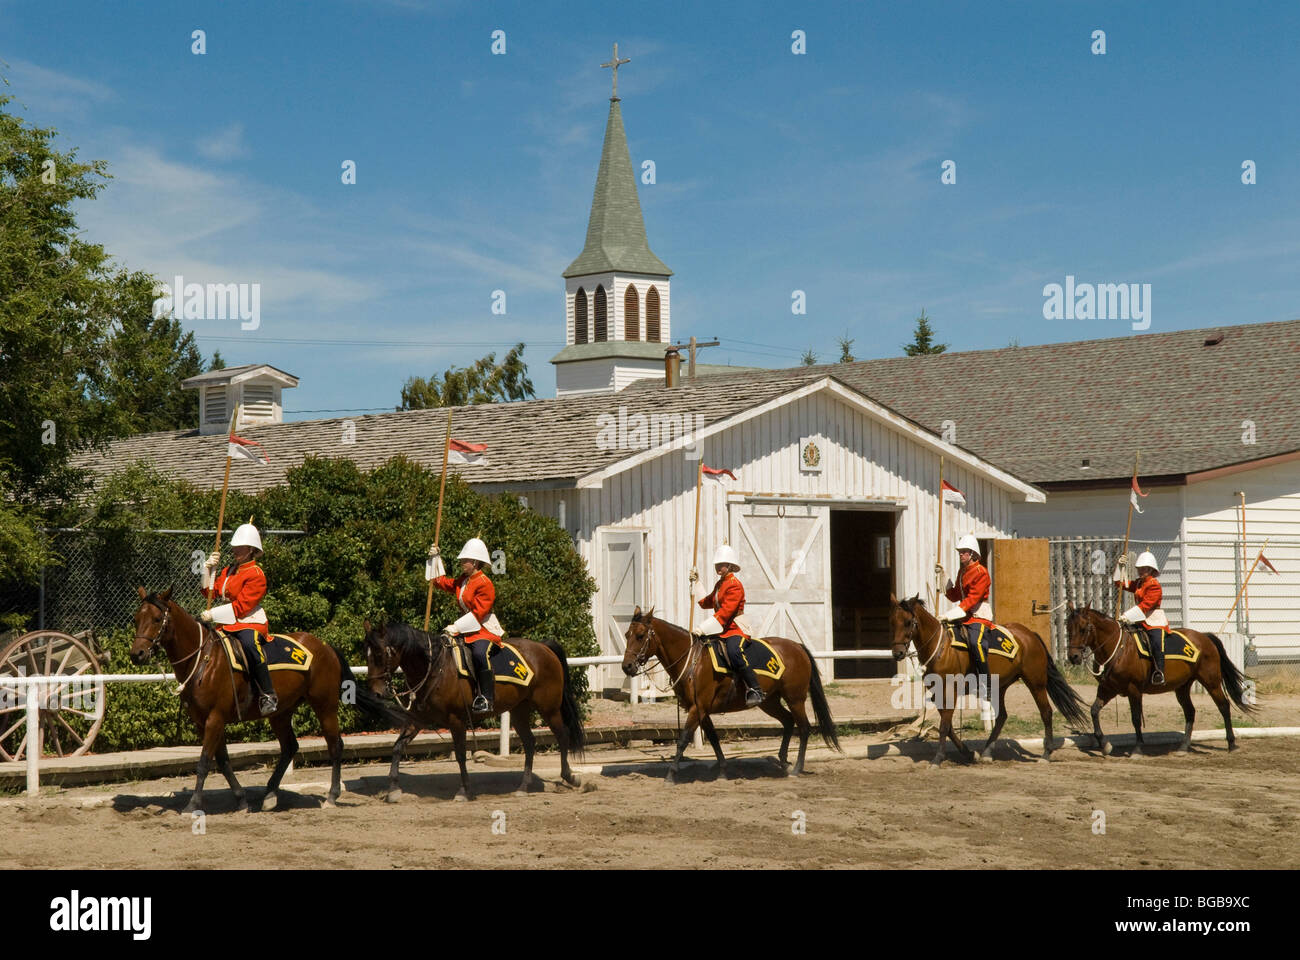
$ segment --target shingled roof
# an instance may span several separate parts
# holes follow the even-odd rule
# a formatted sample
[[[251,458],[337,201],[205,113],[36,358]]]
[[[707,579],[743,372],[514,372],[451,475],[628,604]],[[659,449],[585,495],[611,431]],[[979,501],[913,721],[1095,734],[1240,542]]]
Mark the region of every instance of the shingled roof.
[[[460,468],[464,478],[472,483],[527,485],[551,481],[560,486],[641,451],[600,447],[601,414],[616,414],[623,406],[629,415],[690,415],[692,425],[708,425],[774,398],[809,379],[800,372],[794,378],[766,375],[763,384],[731,396],[721,395],[712,387],[713,377],[669,390],[659,380],[657,390],[631,398],[621,392],[452,408],[452,434],[458,440],[488,444],[486,463]],[[438,408],[343,418],[274,424],[241,430],[241,436],[262,443],[271,458],[270,466],[238,465],[231,472],[230,488],[252,492],[285,482],[286,473],[310,455],[350,459],[367,470],[400,453],[421,464],[440,468],[448,410]],[[205,488],[221,485],[226,435],[200,436],[196,430],[142,434],[113,443],[108,453],[83,455],[76,462],[104,475],[130,461],[148,461],[164,472]],[[343,444],[345,421],[353,422],[355,443]]]
[[[1300,319],[1003,349],[871,360],[760,373],[710,376],[707,387],[720,395],[764,389],[768,383],[789,383],[792,375],[810,378],[831,374],[849,386],[932,431],[942,433],[944,420],[954,421],[956,444],[1034,485],[1128,480],[1136,449],[1141,451],[1141,476],[1181,478],[1188,474],[1300,451]],[[1254,424],[1255,444],[1242,443],[1247,419]],[[638,382],[621,393],[630,399],[648,387]]]
[[[948,419],[956,424],[956,444],[1006,472],[1036,485],[1127,480],[1137,448],[1142,451],[1142,477],[1176,477],[1300,450],[1300,320],[1034,346],[732,374],[721,373],[668,390],[657,380],[638,381],[621,392],[453,408],[453,436],[488,446],[487,464],[465,468],[464,478],[476,484],[566,484],[638,452],[598,447],[599,417],[626,407],[629,413],[702,415],[705,427],[828,376],[936,434]],[[400,452],[425,465],[440,466],[446,419],[445,408],[354,417],[355,444],[343,444],[344,418],[264,425],[243,432],[269,449],[271,466],[242,465],[232,472],[231,487],[251,492],[284,482],[285,473],[311,455],[349,458],[368,470]],[[148,460],[164,471],[206,488],[219,483],[225,435],[202,437],[192,430],[139,435],[113,444],[108,454],[83,455],[77,462],[103,474],[131,460]],[[1256,444],[1242,443],[1243,420],[1255,423]]]

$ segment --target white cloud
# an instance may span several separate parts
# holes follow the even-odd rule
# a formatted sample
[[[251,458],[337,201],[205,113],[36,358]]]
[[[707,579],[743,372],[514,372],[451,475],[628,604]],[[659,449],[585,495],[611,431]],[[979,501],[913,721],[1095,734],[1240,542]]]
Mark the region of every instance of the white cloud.
[[[213,161],[223,161],[248,156],[250,152],[243,139],[244,128],[242,123],[234,122],[221,129],[214,131],[195,142],[195,147],[200,156]]]
[[[1,68],[9,82],[8,88],[0,87],[20,104],[39,114],[53,113],[85,116],[93,104],[108,102],[116,98],[115,92],[105,85],[46,68],[24,60],[11,60],[7,69]]]

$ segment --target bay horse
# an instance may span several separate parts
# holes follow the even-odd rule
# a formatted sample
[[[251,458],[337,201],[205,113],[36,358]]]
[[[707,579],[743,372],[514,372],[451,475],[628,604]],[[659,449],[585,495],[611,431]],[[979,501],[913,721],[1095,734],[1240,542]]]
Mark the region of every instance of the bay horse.
[[[461,802],[472,798],[466,763],[466,732],[472,725],[470,706],[472,695],[469,679],[458,675],[452,645],[444,634],[431,634],[403,623],[373,624],[363,621],[370,693],[392,696],[392,679],[399,668],[404,673],[409,689],[408,719],[400,728],[391,763],[387,801],[398,802],[402,793],[397,779],[404,747],[425,727],[446,728],[451,732],[462,784],[454,799]],[[534,672],[528,686],[495,681],[494,713],[507,712],[525,753],[525,770],[516,795],[526,794],[533,780],[534,737],[530,721],[535,708],[553,732],[560,752],[562,780],[576,787],[580,782],[570,767],[569,754],[582,755],[585,739],[579,706],[569,676],[566,654],[557,642],[508,638]]]
[[[1082,662],[1084,650],[1090,651],[1099,667],[1092,672],[1098,679],[1097,695],[1091,707],[1094,735],[1104,756],[1112,753],[1112,746],[1101,731],[1099,720],[1101,709],[1116,696],[1122,694],[1128,697],[1136,740],[1132,756],[1143,756],[1142,699],[1144,693],[1174,693],[1184,712],[1186,724],[1184,738],[1174,751],[1189,751],[1195,714],[1191,696],[1191,683],[1200,682],[1214,701],[1223,717],[1229,751],[1237,749],[1232,725],[1230,701],[1250,717],[1257,712],[1254,704],[1246,702],[1244,690],[1245,675],[1233,664],[1217,635],[1186,629],[1178,629],[1201,653],[1195,664],[1165,656],[1165,684],[1152,685],[1150,661],[1142,659],[1131,631],[1123,629],[1119,622],[1086,604],[1081,607],[1070,607],[1067,619],[1068,659],[1073,665]]]
[[[141,601],[134,615],[136,636],[129,653],[135,664],[144,664],[161,646],[182,686],[179,698],[198,729],[202,743],[195,789],[182,814],[202,810],[204,781],[215,761],[234,793],[239,812],[249,811],[248,800],[232,769],[225,741],[225,728],[230,722],[261,717],[253,707],[249,679],[242,673],[234,671],[215,630],[199,622],[172,598],[172,586],[159,593],[147,593],[143,587],[136,587]],[[314,654],[309,671],[270,671],[280,707],[267,718],[282,750],[263,799],[262,809],[277,808],[279,783],[299,747],[291,725],[296,705],[305,698],[320,721],[332,766],[331,784],[323,806],[333,807],[341,791],[342,742],[337,715],[342,683],[353,679],[342,653],[310,633],[288,634]],[[364,703],[358,690],[358,703],[376,711],[380,705],[366,694]],[[237,706],[248,698],[249,707]]]
[[[625,653],[621,668],[628,677],[644,671],[651,656],[657,659],[668,674],[679,703],[688,711],[665,783],[675,783],[685,749],[697,727],[702,729],[716,754],[718,775],[727,780],[726,761],[710,715],[745,710],[744,685],[736,681],[733,675],[716,676],[702,642],[686,630],[654,616],[654,607],[644,614],[637,605],[625,636]],[[783,735],[778,757],[788,776],[796,777],[802,774],[811,727],[805,709],[805,700],[811,697],[820,732],[826,745],[842,753],[815,661],[805,644],[778,637],[760,638],[777,652],[786,666],[780,679],[756,675],[765,698],[758,708],[782,723]],[[788,769],[788,748],[796,726],[800,737],[799,751],[793,769]]]
[[[997,700],[998,712],[983,751],[973,752],[958,736],[952,724],[952,717],[956,704],[946,693],[955,689],[954,681],[969,680],[972,670],[970,652],[952,647],[950,630],[927,610],[924,600],[917,597],[901,600],[891,596],[893,639],[892,651],[896,660],[903,660],[909,643],[914,646],[925,676],[940,679],[945,693],[942,703],[937,704],[940,716],[939,743],[931,764],[938,765],[943,761],[945,739],[951,739],[964,758],[973,762],[991,762],[994,747],[1007,718],[1005,691],[1018,680],[1023,680],[1037,704],[1044,729],[1044,760],[1052,760],[1053,706],[1073,725],[1082,726],[1086,721],[1082,700],[1072,688],[1053,660],[1041,636],[1025,625],[1013,622],[999,625],[1012,633],[1019,643],[1015,658],[989,655],[988,662],[993,698]]]

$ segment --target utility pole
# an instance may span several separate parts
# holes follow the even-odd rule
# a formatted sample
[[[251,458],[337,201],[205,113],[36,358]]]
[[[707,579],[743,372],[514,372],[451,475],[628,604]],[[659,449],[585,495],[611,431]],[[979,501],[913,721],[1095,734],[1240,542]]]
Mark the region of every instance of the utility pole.
[[[696,376],[696,355],[697,349],[701,349],[707,347],[720,345],[720,341],[715,339],[707,342],[699,342],[693,335],[688,342],[688,380],[694,380]]]

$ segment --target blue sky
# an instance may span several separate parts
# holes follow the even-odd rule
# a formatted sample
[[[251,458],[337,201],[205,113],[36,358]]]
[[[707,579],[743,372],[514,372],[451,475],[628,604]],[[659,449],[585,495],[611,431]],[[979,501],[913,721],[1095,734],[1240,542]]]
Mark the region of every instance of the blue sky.
[[[829,361],[846,330],[859,358],[898,355],[923,307],[950,350],[1134,335],[1127,320],[1045,321],[1043,287],[1052,282],[1151,283],[1151,332],[1300,317],[1300,3],[1103,3],[528,3],[320,0],[310,3],[0,3],[0,66],[16,108],[30,123],[59,129],[61,145],[109,162],[114,181],[79,213],[84,232],[129,267],[188,281],[261,284],[261,328],[245,333],[236,320],[193,322],[204,355],[220,348],[228,363],[269,362],[302,378],[285,400],[289,419],[396,406],[404,379],[438,372],[522,340],[539,397],[554,394],[550,357],[563,345],[563,270],[582,248],[608,103],[610,45],[620,43],[622,108],[634,165],[653,159],[658,183],[639,188],[651,247],[673,270],[673,337],[721,338],[703,360],[762,366],[793,366],[807,347]],[[791,316],[791,291],[806,291],[807,315]],[[507,291],[507,315],[490,313],[492,290]],[[192,30],[206,30],[206,55],[190,53]],[[1106,30],[1106,55],[1090,53],[1092,30]],[[357,184],[340,183],[342,161],[357,162]],[[491,55],[491,32],[506,31],[506,55]],[[1242,161],[1256,162],[1258,184],[1241,184]],[[793,30],[806,31],[807,54],[791,53]],[[943,161],[956,162],[956,184],[939,182]]]

